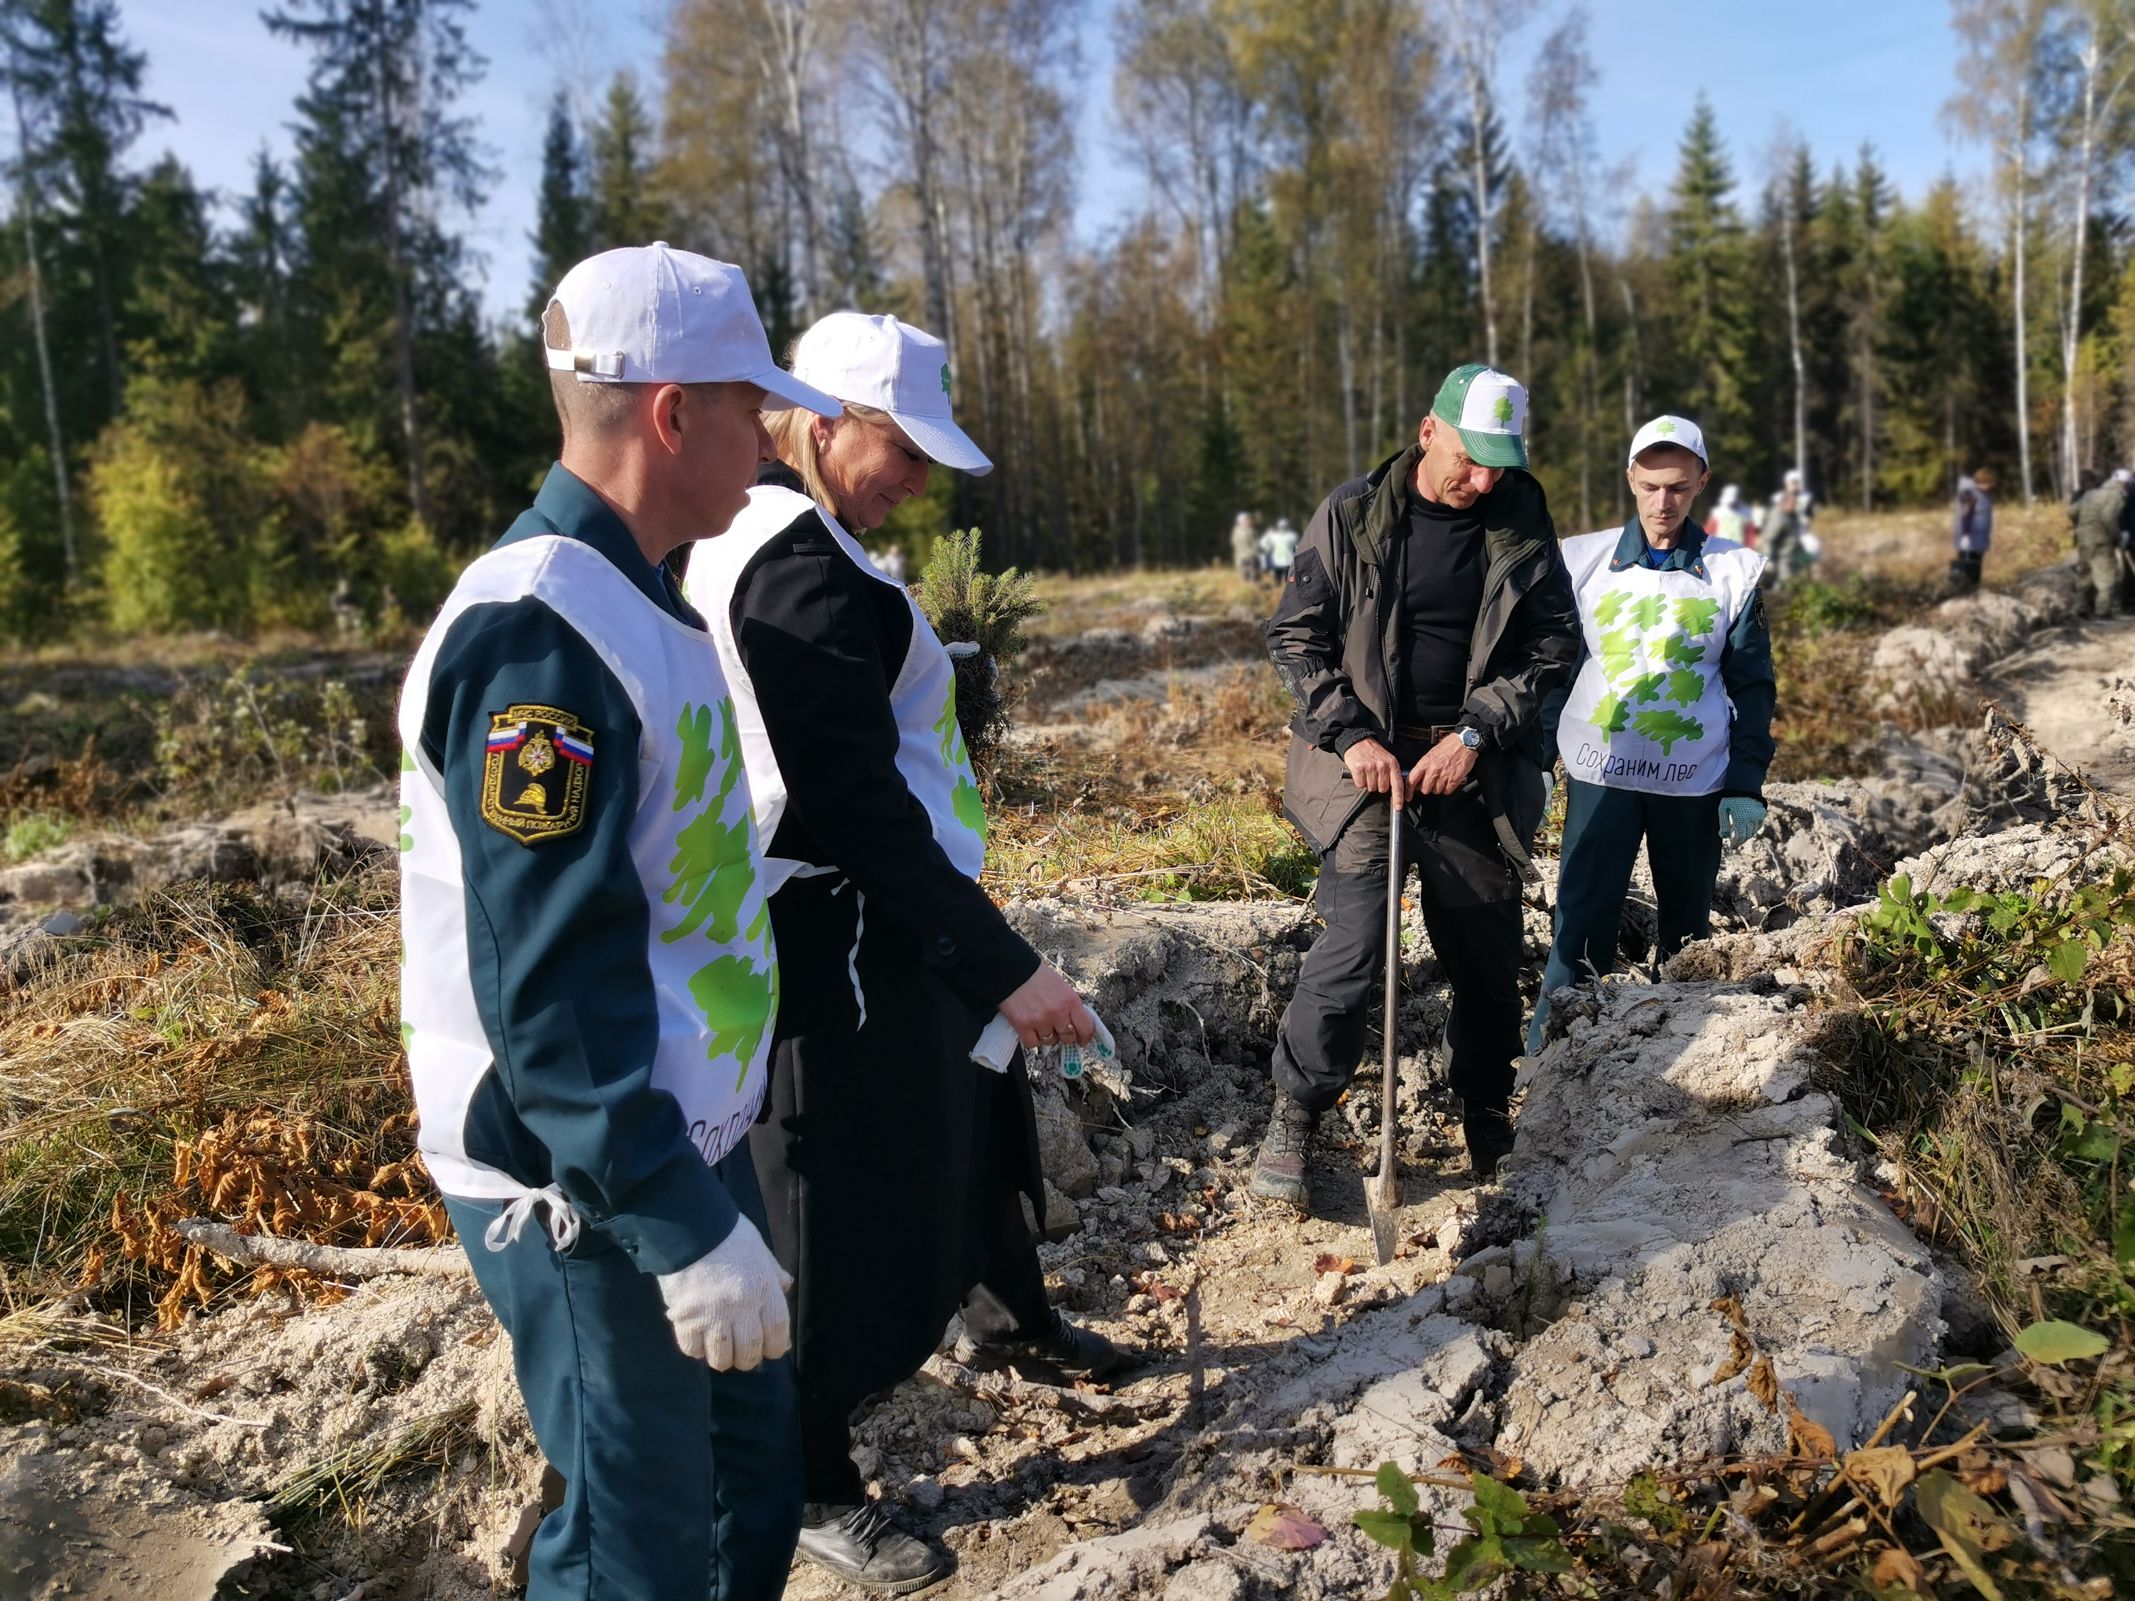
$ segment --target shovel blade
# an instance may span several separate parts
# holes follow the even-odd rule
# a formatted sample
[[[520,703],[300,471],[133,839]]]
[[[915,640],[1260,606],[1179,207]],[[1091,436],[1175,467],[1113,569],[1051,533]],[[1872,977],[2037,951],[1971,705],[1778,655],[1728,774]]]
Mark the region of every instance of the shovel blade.
[[[1398,1243],[1396,1221],[1399,1204],[1399,1189],[1397,1176],[1389,1167],[1383,1169],[1365,1183],[1365,1193],[1377,1265],[1384,1266],[1393,1261]]]

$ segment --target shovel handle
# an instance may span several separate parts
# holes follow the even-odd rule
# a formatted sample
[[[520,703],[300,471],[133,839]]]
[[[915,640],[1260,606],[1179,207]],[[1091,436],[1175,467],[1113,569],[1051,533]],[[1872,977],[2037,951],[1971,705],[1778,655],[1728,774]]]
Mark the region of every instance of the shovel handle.
[[[1389,794],[1389,824],[1386,923],[1386,955],[1383,993],[1384,1013],[1381,1154],[1382,1172],[1393,1172],[1395,1142],[1398,1045],[1398,1016],[1401,963],[1400,933],[1402,896],[1407,867],[1403,851],[1406,809],[1394,803]]]

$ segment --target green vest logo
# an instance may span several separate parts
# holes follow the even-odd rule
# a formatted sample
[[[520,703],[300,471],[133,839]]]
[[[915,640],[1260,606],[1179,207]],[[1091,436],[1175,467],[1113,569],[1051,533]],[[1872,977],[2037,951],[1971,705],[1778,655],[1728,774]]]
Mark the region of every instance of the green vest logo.
[[[933,726],[940,741],[940,756],[943,763],[956,777],[951,804],[957,819],[983,843],[986,835],[986,820],[982,796],[975,782],[972,768],[956,717],[954,680],[952,675],[942,712]]]
[[[1667,597],[1656,593],[1637,594],[1627,587],[1609,590],[1597,604],[1593,615],[1602,632],[1599,662],[1607,687],[1590,716],[1604,740],[1627,728],[1659,744],[1664,754],[1672,754],[1676,743],[1705,737],[1705,725],[1693,714],[1707,692],[1712,668],[1705,663],[1706,648],[1718,620],[1718,600]]]
[[[698,934],[723,944],[744,943],[754,954],[722,954],[690,977],[689,988],[710,1033],[706,1054],[712,1061],[730,1053],[741,1063],[735,1089],[740,1089],[776,1013],[778,977],[769,942],[768,900],[761,900],[746,929],[740,925],[740,913],[757,880],[748,810],[729,823],[723,815],[744,773],[735,711],[728,698],[717,703],[718,743],[713,742],[715,708],[686,704],[675,728],[680,741],[672,810],[703,802],[697,814],[677,831],[664,903],[682,907],[681,919],[660,936],[668,944]],[[707,803],[706,788],[716,766],[721,778]]]

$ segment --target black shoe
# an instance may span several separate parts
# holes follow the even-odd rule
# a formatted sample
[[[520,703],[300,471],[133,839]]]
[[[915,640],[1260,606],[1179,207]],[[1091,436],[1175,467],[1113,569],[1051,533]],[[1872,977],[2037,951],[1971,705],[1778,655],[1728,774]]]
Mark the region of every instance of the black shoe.
[[[1510,1154],[1514,1146],[1514,1133],[1508,1107],[1504,1104],[1478,1103],[1464,1103],[1463,1120],[1464,1134],[1473,1174],[1478,1182],[1487,1182],[1494,1177],[1502,1159]]]
[[[1307,1152],[1318,1121],[1317,1115],[1278,1089],[1249,1187],[1251,1195],[1287,1202],[1302,1211],[1309,1207],[1310,1193],[1306,1169]]]
[[[1077,1326],[1054,1309],[1052,1332],[1032,1337],[980,1342],[966,1335],[959,1338],[956,1355],[965,1363],[1029,1362],[1043,1365],[1070,1379],[1103,1380],[1135,1364],[1140,1358],[1093,1330]]]
[[[904,1594],[935,1584],[950,1574],[950,1564],[931,1547],[899,1526],[881,1501],[868,1500],[852,1506],[806,1505],[798,1543],[798,1554],[847,1582],[881,1593]]]

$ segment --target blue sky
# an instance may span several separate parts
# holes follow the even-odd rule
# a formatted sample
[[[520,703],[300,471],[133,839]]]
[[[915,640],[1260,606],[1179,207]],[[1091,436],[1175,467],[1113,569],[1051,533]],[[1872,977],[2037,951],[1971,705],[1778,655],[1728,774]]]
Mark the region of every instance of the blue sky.
[[[1740,183],[1760,180],[1765,152],[1784,123],[1807,138],[1825,170],[1871,141],[1900,191],[1915,197],[1947,170],[1968,178],[1980,168],[1980,152],[1950,140],[1940,111],[1954,84],[1955,46],[1943,0],[1702,0],[1590,0],[1590,42],[1601,77],[1594,101],[1601,167],[1630,162],[1633,183],[1624,200],[1663,189],[1673,168],[1677,141],[1699,91],[1713,99]],[[558,79],[573,72],[596,82],[623,65],[650,81],[658,69],[660,4],[647,0],[482,0],[470,29],[490,68],[468,105],[501,178],[470,232],[487,263],[482,299],[496,316],[515,315],[525,295],[533,198],[546,103]],[[152,127],[139,150],[143,158],[174,150],[205,186],[233,195],[247,188],[253,153],[263,144],[286,153],[293,100],[303,87],[307,54],[267,34],[254,0],[120,0],[129,35],[149,56],[149,94],[172,107],[177,121]],[[1098,239],[1142,202],[1142,185],[1115,142],[1110,101],[1109,0],[1087,0],[1081,128],[1084,169],[1076,226],[1085,239]],[[1505,50],[1501,99],[1518,153],[1527,98],[1525,72],[1546,20]]]

